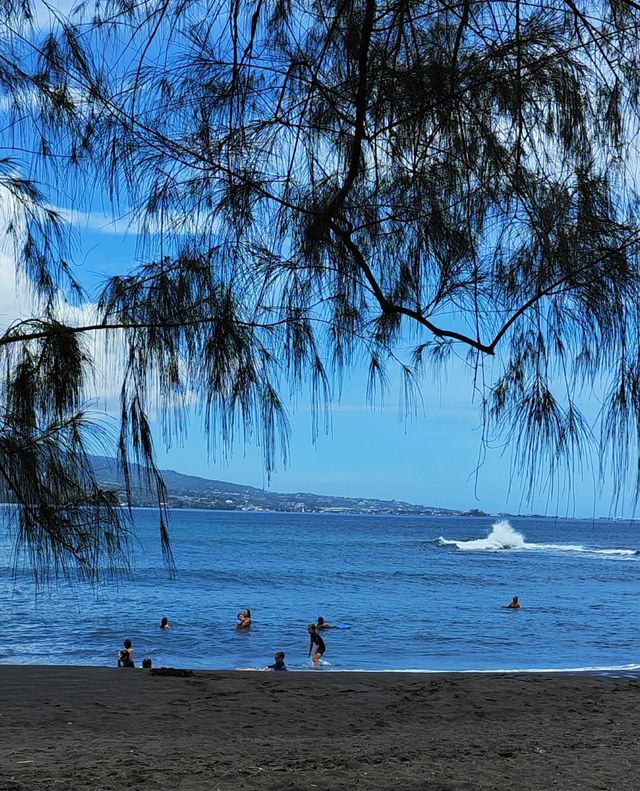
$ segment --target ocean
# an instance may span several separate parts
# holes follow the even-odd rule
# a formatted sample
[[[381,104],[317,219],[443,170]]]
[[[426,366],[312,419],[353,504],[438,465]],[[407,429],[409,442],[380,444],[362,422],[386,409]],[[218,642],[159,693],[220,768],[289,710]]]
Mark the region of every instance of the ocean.
[[[342,627],[323,632],[327,650],[320,670],[481,671],[566,670],[636,671],[640,669],[640,523],[628,521],[473,517],[419,517],[179,510],[171,511],[171,533],[179,577],[171,579],[163,565],[154,510],[137,509],[134,568],[130,577],[98,587],[62,584],[37,595],[27,569],[14,580],[10,568],[11,547],[5,538],[0,542],[2,629],[0,663],[115,666],[116,654],[126,637],[132,640],[138,665],[148,655],[156,666],[207,669],[261,668],[272,662],[275,651],[284,651],[289,670],[309,670],[307,625],[319,616]],[[254,620],[250,631],[235,630],[237,611],[249,606]],[[522,610],[504,609],[515,594],[521,598]],[[163,632],[159,627],[161,616],[168,616],[173,629]]]

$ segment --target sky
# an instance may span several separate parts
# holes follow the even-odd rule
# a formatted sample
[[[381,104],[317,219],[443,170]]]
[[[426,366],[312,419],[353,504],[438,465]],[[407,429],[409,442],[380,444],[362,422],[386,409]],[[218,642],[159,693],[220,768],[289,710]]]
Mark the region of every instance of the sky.
[[[314,443],[310,404],[300,397],[288,405],[291,427],[288,466],[279,465],[268,480],[265,474],[260,448],[239,439],[228,459],[209,454],[202,421],[195,411],[189,414],[187,437],[165,448],[158,420],[153,420],[158,466],[184,473],[287,492],[309,492],[339,496],[393,499],[431,506],[466,510],[475,508],[490,512],[531,513],[583,517],[612,515],[610,488],[598,497],[594,473],[588,469],[570,485],[550,496],[547,486],[540,486],[530,502],[524,498],[525,484],[511,471],[511,451],[496,442],[484,446],[479,405],[473,402],[472,377],[464,364],[458,363],[436,382],[424,381],[421,407],[410,417],[403,414],[399,381],[391,384],[384,401],[371,408],[366,399],[366,371],[355,369],[346,376],[340,399],[331,408],[326,432],[323,425]],[[104,207],[83,214],[69,215],[79,242],[75,250],[76,272],[87,286],[99,283],[106,272],[126,271],[136,262],[136,235],[121,224],[111,224]],[[0,320],[5,326],[12,317],[27,315],[32,308],[23,284],[16,280],[11,255],[6,249],[0,257],[0,276],[4,285],[0,292]],[[108,374],[96,385],[94,408],[111,416],[105,419],[116,425],[117,393]],[[631,515],[630,508],[618,507],[616,515]],[[583,403],[586,411],[594,411],[598,404]]]
[[[633,509],[623,504],[612,510],[610,481],[599,494],[594,469],[587,468],[573,479],[569,485],[552,493],[542,484],[529,501],[524,497],[525,485],[512,471],[510,450],[495,442],[484,445],[479,404],[474,402],[471,375],[462,362],[455,362],[440,382],[423,382],[421,409],[408,419],[402,414],[399,382],[392,384],[384,401],[373,408],[366,403],[366,371],[355,369],[345,379],[341,396],[331,409],[328,428],[313,441],[311,408],[302,397],[289,405],[291,437],[287,467],[280,465],[267,480],[259,447],[239,441],[227,459],[209,455],[201,419],[195,411],[189,416],[188,437],[165,448],[158,422],[154,421],[158,466],[190,474],[272,489],[281,492],[311,492],[330,495],[401,500],[425,505],[465,510],[475,508],[490,512],[535,513],[579,517],[631,515]],[[78,238],[75,259],[77,275],[86,286],[98,283],[105,274],[130,269],[136,262],[136,230],[111,221],[107,204],[90,206],[85,214],[66,214]],[[0,323],[5,325],[18,316],[24,317],[32,309],[23,284],[17,282],[10,251],[0,253]],[[95,387],[95,408],[116,415],[116,392],[108,385],[109,375]],[[587,398],[582,406],[588,414],[595,414],[598,404]],[[72,3],[58,3],[65,11]]]

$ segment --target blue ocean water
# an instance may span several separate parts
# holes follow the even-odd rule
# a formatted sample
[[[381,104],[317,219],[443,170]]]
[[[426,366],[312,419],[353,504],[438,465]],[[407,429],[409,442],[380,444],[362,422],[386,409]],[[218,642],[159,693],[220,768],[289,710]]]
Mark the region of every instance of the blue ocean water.
[[[194,511],[171,511],[171,530],[179,577],[171,580],[162,565],[155,512],[141,509],[136,512],[137,538],[132,578],[98,588],[63,585],[37,596],[28,574],[13,580],[9,566],[10,544],[0,543],[2,627],[0,663],[113,665],[124,638],[132,639],[138,662],[147,655],[158,665],[211,669],[260,668],[271,662],[275,651],[285,650],[289,669],[308,669],[306,625],[321,615],[329,622],[350,627],[323,632],[327,646],[324,670],[411,670],[640,669],[640,524],[624,521],[513,518],[510,523],[488,518],[415,517]],[[253,625],[246,633],[234,629],[236,612],[245,607],[252,609]],[[501,607],[518,594],[524,609],[513,611]],[[166,632],[159,629],[160,617],[168,616],[174,628]]]

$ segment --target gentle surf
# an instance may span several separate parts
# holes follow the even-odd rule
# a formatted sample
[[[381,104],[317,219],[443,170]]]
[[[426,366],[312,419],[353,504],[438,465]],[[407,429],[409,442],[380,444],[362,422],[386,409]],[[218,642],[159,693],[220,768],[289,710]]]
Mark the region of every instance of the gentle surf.
[[[12,548],[7,542],[0,545],[4,583],[0,589],[4,619],[0,663],[113,665],[124,638],[131,638],[138,663],[147,655],[158,665],[205,669],[261,668],[272,662],[275,651],[284,651],[289,670],[309,670],[307,625],[320,616],[339,627],[322,632],[327,648],[322,671],[359,670],[404,671],[632,670],[638,666],[640,535],[637,523],[600,520],[504,519],[472,517],[375,517],[364,515],[295,514],[172,510],[173,547],[179,571],[178,580],[170,579],[162,565],[155,512],[143,509],[136,511],[137,539],[133,576],[97,589],[64,585],[36,597],[26,568],[13,582],[9,566]],[[237,611],[250,606],[254,623],[244,634],[235,629]],[[521,598],[523,610],[503,609],[515,594]],[[168,616],[173,628],[165,632],[158,627],[162,616]]]

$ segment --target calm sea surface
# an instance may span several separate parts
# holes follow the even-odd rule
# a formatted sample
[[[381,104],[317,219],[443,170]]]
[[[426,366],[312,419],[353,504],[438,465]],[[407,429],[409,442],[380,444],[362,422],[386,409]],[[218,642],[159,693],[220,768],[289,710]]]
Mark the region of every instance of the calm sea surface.
[[[99,588],[59,585],[53,592],[36,595],[28,575],[13,581],[9,567],[11,545],[0,542],[2,629],[0,663],[112,665],[124,638],[132,639],[138,663],[147,655],[158,665],[222,669],[263,667],[278,649],[286,652],[289,669],[308,669],[306,624],[322,614],[328,622],[349,627],[326,631],[325,670],[391,670],[640,669],[640,523],[516,518],[505,524],[490,518],[379,517],[342,515],[175,511],[171,512],[173,545],[180,576],[170,580],[162,565],[155,512],[142,509],[136,512],[138,542],[132,578]],[[254,625],[245,633],[234,629],[236,612],[246,606],[252,609]],[[501,608],[517,594],[525,607],[518,612]],[[173,629],[165,633],[157,627],[162,616],[169,616]]]

